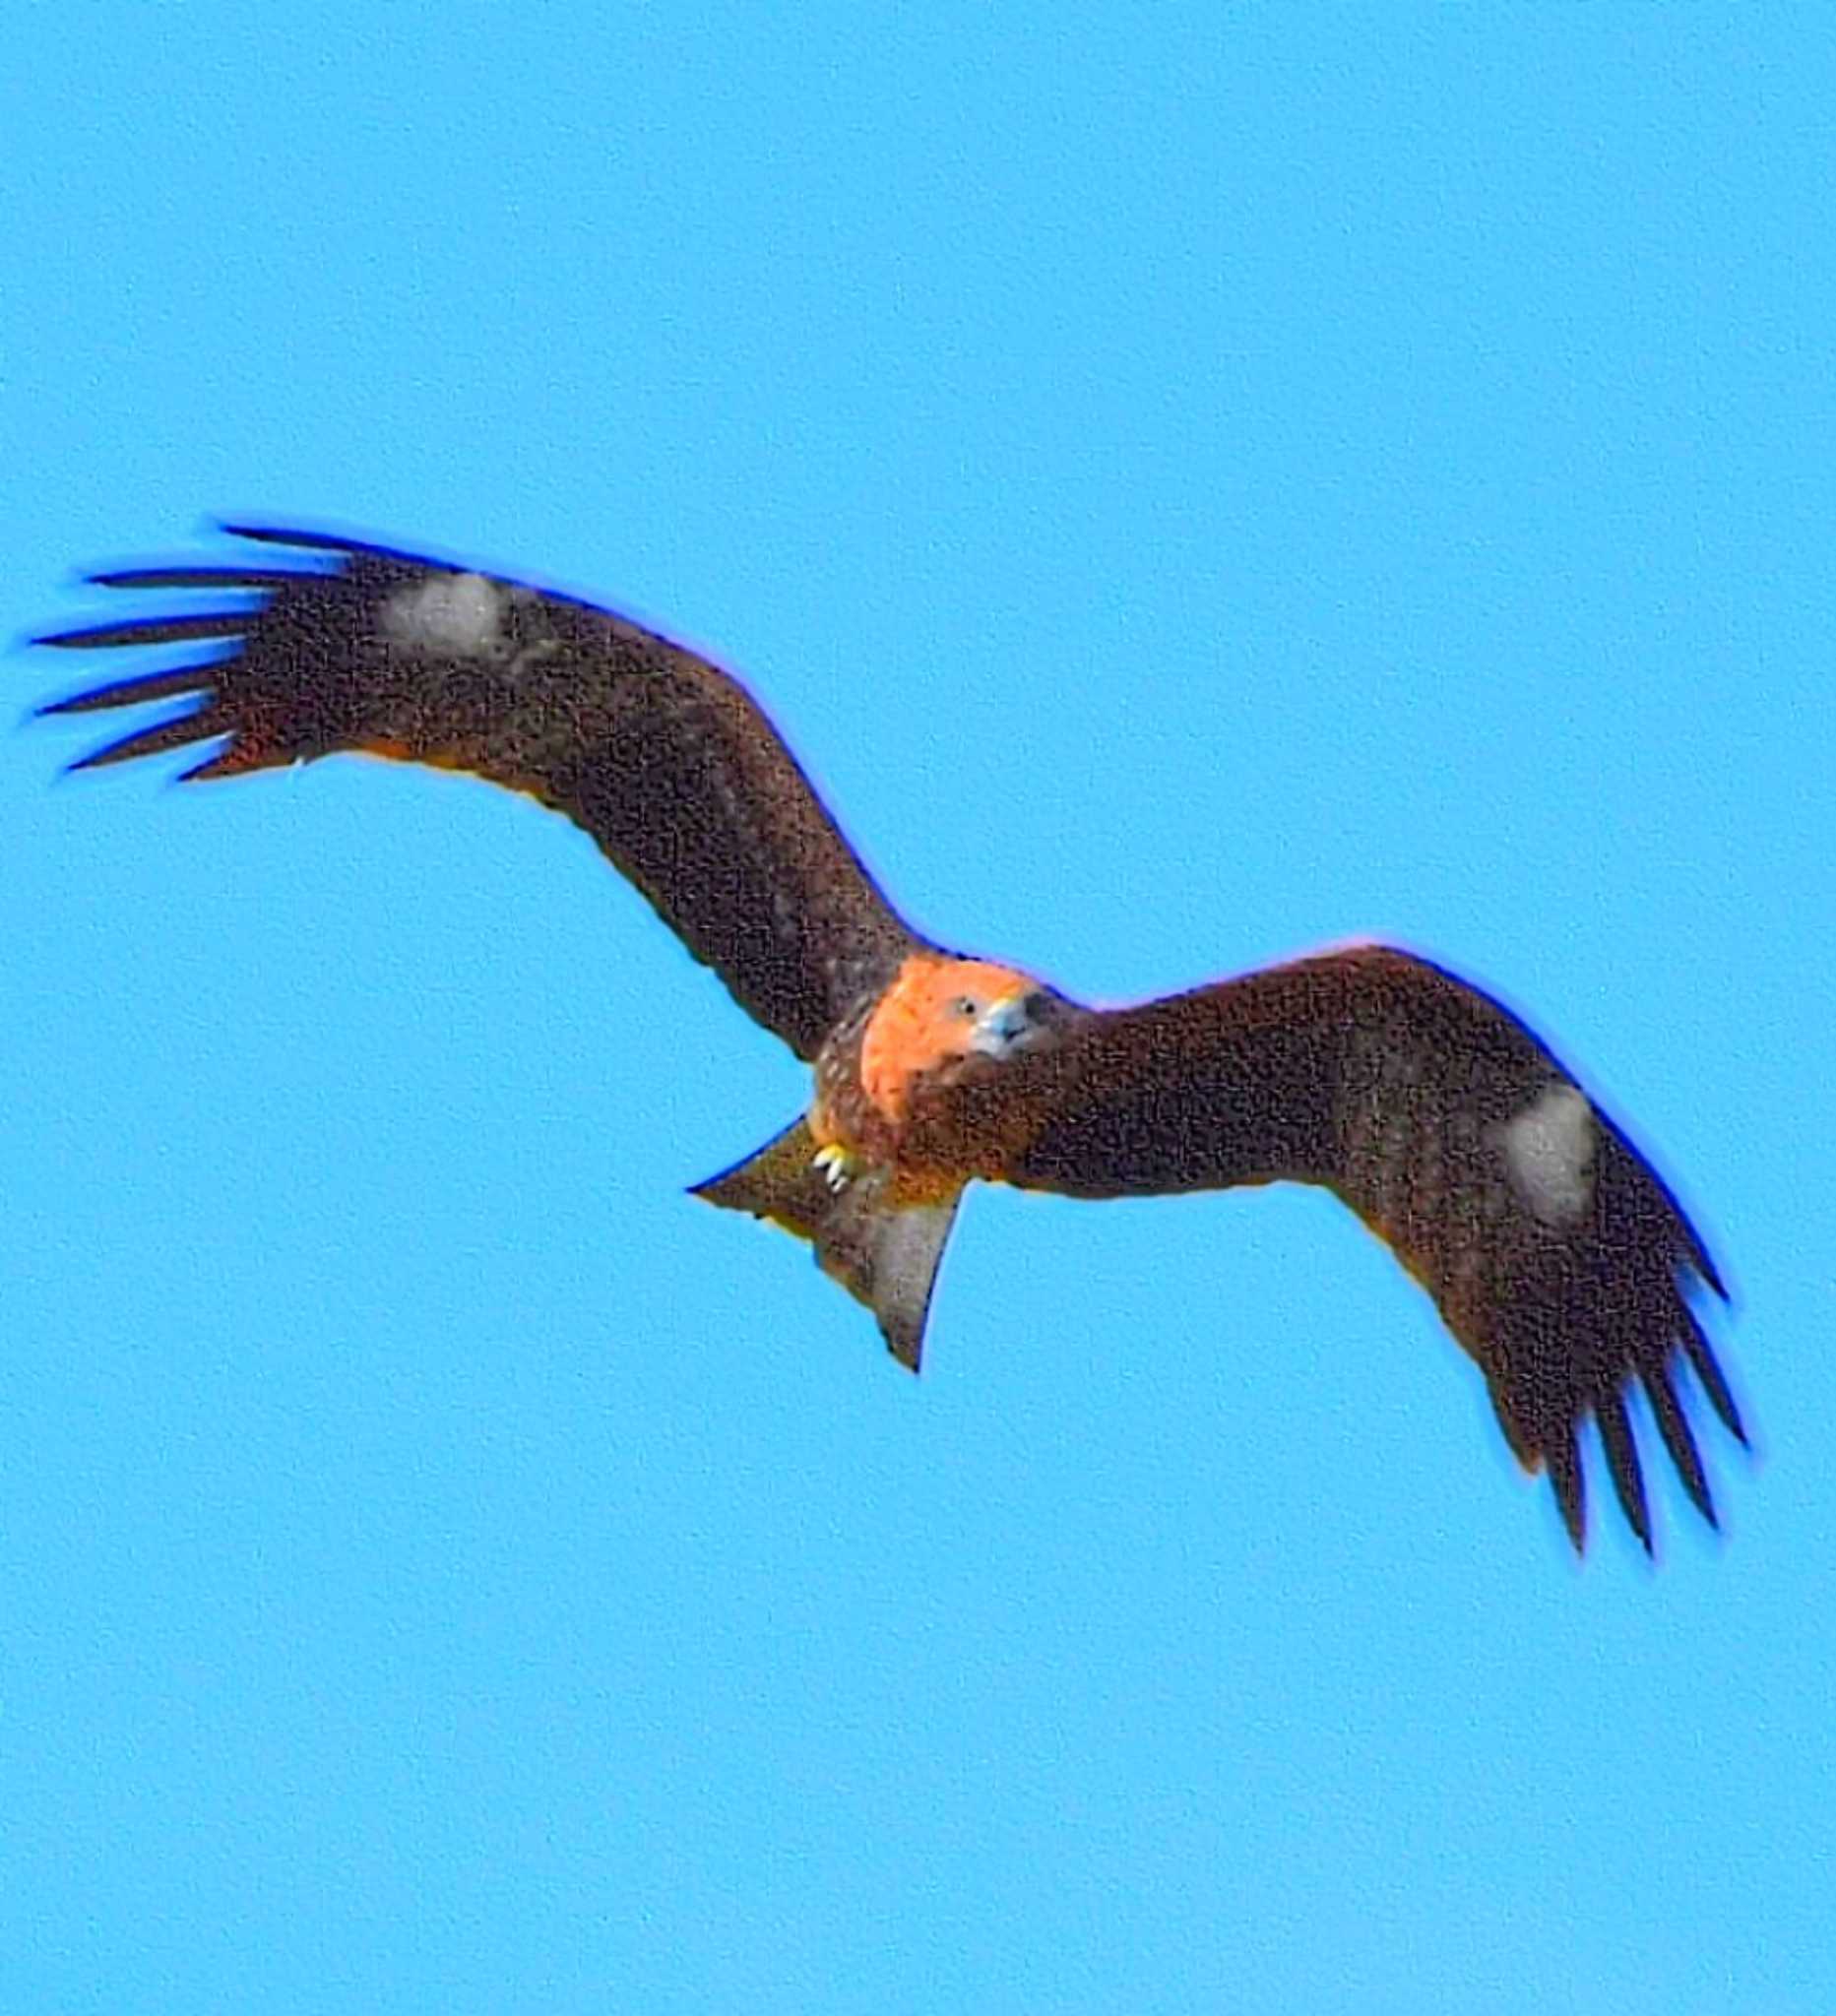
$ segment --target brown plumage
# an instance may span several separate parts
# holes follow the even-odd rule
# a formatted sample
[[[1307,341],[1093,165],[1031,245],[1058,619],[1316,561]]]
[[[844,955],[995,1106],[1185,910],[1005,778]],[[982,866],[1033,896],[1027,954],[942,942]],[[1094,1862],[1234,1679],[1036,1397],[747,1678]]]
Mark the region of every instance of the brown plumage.
[[[701,960],[720,971],[742,1007],[807,1060],[859,992],[882,983],[914,944],[825,812],[789,751],[742,686],[695,654],[622,617],[581,601],[353,541],[241,527],[240,536],[337,556],[332,569],[147,568],[93,576],[104,587],[255,591],[264,600],[235,610],[98,625],[43,640],[66,648],[206,642],[237,644],[227,656],[103,687],[46,709],[60,713],[199,695],[199,705],[85,757],[75,768],[95,768],[224,736],[227,741],[186,777],[222,778],[348,750],[474,773],[561,810],[587,831]]]
[[[50,714],[191,696],[197,704],[79,762],[82,769],[223,737],[187,778],[223,777],[350,749],[475,773],[565,812],[589,833],[748,1012],[814,1067],[810,1110],[753,1156],[697,1190],[711,1201],[773,1220],[811,1243],[821,1266],[875,1311],[893,1353],[916,1370],[936,1269],[965,1186],[976,1178],[1092,1199],[1291,1180],[1329,1186],[1398,1253],[1483,1372],[1509,1444],[1526,1467],[1547,1469],[1575,1546],[1586,1534],[1580,1428],[1593,1417],[1624,1515],[1648,1548],[1652,1528],[1626,1396],[1639,1387],[1690,1499],[1714,1523],[1709,1484],[1675,1379],[1684,1361],[1729,1430],[1745,1440],[1733,1396],[1690,1303],[1691,1283],[1726,1293],[1701,1242],[1653,1169],[1523,1023],[1473,985],[1407,952],[1361,945],[1119,1011],[1085,1008],[1016,970],[944,952],[906,926],[870,880],[764,716],[735,680],[693,653],[592,603],[389,549],[316,535],[240,528],[240,536],[296,549],[297,565],[142,568],[91,577],[109,588],[239,592],[243,606],[88,627],[41,640],[62,647],[217,643],[222,655],[53,702]]]

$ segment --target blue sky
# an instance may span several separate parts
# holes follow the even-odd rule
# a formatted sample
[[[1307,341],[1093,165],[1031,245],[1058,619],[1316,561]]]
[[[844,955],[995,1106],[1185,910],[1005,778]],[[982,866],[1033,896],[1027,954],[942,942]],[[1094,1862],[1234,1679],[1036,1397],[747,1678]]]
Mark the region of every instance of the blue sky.
[[[1740,1297],[1721,1333],[1759,1453],[1707,1429],[1726,1542],[1661,1483],[1659,1570],[1606,1520],[1579,1568],[1425,1297],[1331,1199],[1291,1190],[1100,1207],[978,1191],[949,1256],[921,1382],[887,1365],[868,1322],[789,1241],[683,1196],[795,1112],[805,1081],[567,825],[479,785],[353,761],[182,793],[147,770],[58,781],[90,729],[34,724],[0,743],[0,1972],[15,2009],[466,2011],[1827,2010],[1836,2004],[1836,1586],[1829,962],[1836,280],[1828,256],[1836,42],[1809,10],[1112,8],[933,5],[386,11],[35,6],[14,27],[0,383],[11,632],[80,619],[75,566],[192,549],[205,514],[333,519],[581,586],[715,650],[747,676],[918,924],[1104,999],[1163,991],[1353,933],[1393,936],[1500,990],[1625,1119],[1702,1220]],[[7,660],[19,711],[82,678],[69,660]]]

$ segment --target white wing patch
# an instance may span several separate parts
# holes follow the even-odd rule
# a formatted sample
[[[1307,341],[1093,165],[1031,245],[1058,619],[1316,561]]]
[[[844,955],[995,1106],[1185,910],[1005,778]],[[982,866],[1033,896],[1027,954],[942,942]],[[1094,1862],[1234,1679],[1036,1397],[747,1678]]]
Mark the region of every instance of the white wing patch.
[[[1565,1225],[1579,1217],[1591,1202],[1597,1130],[1588,1098],[1572,1085],[1556,1083],[1497,1131],[1512,1183],[1531,1212],[1546,1225]]]
[[[382,625],[392,640],[412,650],[465,657],[494,657],[502,652],[505,592],[479,574],[439,574],[398,591],[385,601],[382,611]]]

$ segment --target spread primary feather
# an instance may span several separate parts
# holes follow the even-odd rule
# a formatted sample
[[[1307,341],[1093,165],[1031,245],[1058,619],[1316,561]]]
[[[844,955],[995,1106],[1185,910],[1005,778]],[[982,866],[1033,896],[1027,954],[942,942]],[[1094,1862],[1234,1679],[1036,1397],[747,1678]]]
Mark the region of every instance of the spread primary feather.
[[[1626,1396],[1639,1389],[1687,1495],[1711,1523],[1715,1507],[1678,1376],[1687,1371],[1731,1433],[1745,1439],[1733,1396],[1691,1298],[1696,1285],[1724,1292],[1703,1244],[1652,1167],[1523,1022],[1473,984],[1394,947],[1352,946],[1121,1010],[1088,1009],[1002,964],[960,957],[922,939],[891,908],[751,695],[710,661],[605,608],[469,569],[328,535],[240,527],[238,536],[291,551],[285,564],[145,567],[92,577],[110,589],[238,596],[234,605],[95,624],[41,640],[67,649],[206,644],[212,656],[85,690],[44,710],[70,714],[176,699],[189,705],[80,760],[83,769],[208,742],[189,779],[220,778],[351,750],[465,771],[533,796],[582,826],[746,1011],[812,1066],[810,1110],[698,1194],[773,1221],[810,1242],[823,1269],[874,1310],[894,1354],[917,1369],[936,1268],[966,1185],[979,1178],[1093,1199],[1291,1180],[1329,1186],[1395,1250],[1484,1374],[1506,1440],[1525,1466],[1546,1471],[1576,1547],[1586,1532],[1581,1428],[1593,1418],[1621,1511],[1648,1548],[1653,1528]]]

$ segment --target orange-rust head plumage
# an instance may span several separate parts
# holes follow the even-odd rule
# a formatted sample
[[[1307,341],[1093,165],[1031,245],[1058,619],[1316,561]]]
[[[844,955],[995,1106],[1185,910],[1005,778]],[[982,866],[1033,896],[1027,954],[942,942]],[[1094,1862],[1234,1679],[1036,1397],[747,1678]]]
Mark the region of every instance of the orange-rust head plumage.
[[[1691,1282],[1725,1293],[1708,1253],[1662,1179],[1522,1018],[1480,988],[1396,947],[1346,948],[1128,1009],[1087,1010],[1006,967],[944,955],[917,938],[872,881],[755,700],[717,664],[610,610],[460,565],[316,532],[245,527],[237,534],[281,553],[98,572],[100,588],[232,596],[235,606],[194,606],[83,625],[40,641],[82,650],[200,645],[210,655],[115,679],[51,704],[62,715],[172,700],[186,704],[81,761],[82,769],[212,742],[219,751],[185,775],[203,779],[351,751],[471,772],[566,814],[585,830],[748,1012],[815,1069],[810,1114],[699,1194],[776,1222],[811,1243],[824,1269],[875,1311],[892,1351],[916,1369],[936,1267],[964,1185],[978,1178],[1088,1199],[1293,1180],[1328,1186],[1391,1245],[1483,1371],[1510,1448],[1547,1472],[1576,1547],[1586,1532],[1582,1428],[1592,1419],[1626,1521],[1649,1548],[1651,1510],[1629,1406],[1636,1391],[1692,1502],[1712,1525],[1715,1505],[1677,1378],[1683,1367],[1734,1437],[1745,1441],[1739,1409],[1691,1299]]]
[[[860,1085],[870,1102],[886,1118],[896,1121],[904,1115],[912,1085],[922,1076],[981,1047],[990,1013],[1035,994],[1040,983],[1023,972],[982,961],[922,952],[907,959],[879,1001],[862,1035],[859,1068]]]

